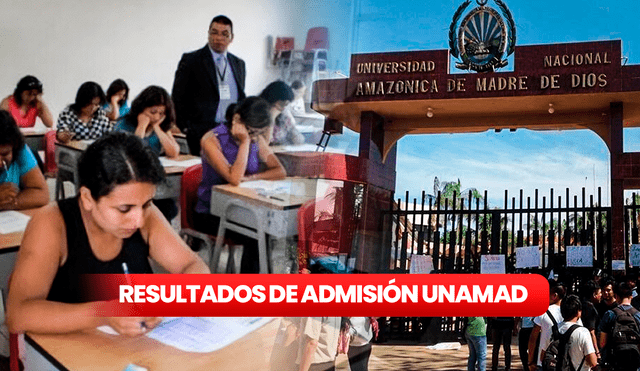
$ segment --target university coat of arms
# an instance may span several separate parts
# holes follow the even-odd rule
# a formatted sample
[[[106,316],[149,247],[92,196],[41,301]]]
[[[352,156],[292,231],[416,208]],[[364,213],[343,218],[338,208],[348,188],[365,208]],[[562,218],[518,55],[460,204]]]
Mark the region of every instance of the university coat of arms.
[[[507,65],[507,57],[513,53],[515,47],[516,35],[514,20],[506,4],[501,0],[494,0],[499,10],[487,6],[488,0],[476,0],[478,6],[470,11],[462,18],[464,12],[470,4],[472,0],[466,0],[458,8],[453,17],[449,33],[449,42],[451,54],[461,61],[456,64],[456,68],[464,70],[472,70],[478,72],[490,72]]]

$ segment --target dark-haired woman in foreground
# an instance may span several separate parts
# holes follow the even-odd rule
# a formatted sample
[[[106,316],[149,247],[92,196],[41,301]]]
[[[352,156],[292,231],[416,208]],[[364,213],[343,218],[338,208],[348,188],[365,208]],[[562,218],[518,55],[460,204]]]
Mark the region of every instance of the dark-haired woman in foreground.
[[[5,111],[0,111],[0,210],[14,210],[34,208],[42,206],[48,203],[49,199],[48,189],[43,175],[32,152],[25,143],[24,139],[11,114]]]
[[[106,101],[105,95],[101,87],[96,82],[85,82],[80,87],[75,98],[75,102],[67,107],[60,113],[57,123],[57,139],[61,142],[65,143],[71,140],[77,140],[96,139],[109,132],[112,131],[112,126],[104,111],[101,107]]]
[[[151,273],[149,257],[171,273],[209,273],[208,267],[184,243],[152,203],[157,184],[164,179],[164,171],[157,158],[137,137],[124,133],[112,133],[98,140],[85,151],[79,162],[80,188],[76,197],[48,205],[33,217],[26,229],[14,269],[9,291],[7,322],[11,332],[62,333],[97,327],[106,323],[120,333],[132,336],[140,335],[160,322],[158,318],[100,318],[95,315],[96,303],[85,302],[81,293],[82,273],[123,273],[123,262],[127,265],[130,273]]]

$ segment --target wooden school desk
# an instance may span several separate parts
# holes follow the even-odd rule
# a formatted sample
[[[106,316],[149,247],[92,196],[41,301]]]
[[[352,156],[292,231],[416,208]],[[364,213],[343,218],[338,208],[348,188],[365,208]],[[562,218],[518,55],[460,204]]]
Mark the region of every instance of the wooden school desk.
[[[17,256],[17,252],[22,240],[25,231],[16,232],[7,234],[0,234],[0,290],[5,297],[8,290],[8,280],[13,270]],[[35,214],[38,209],[29,209],[18,211],[24,214],[31,216]]]
[[[210,210],[211,214],[220,217],[220,229],[218,235],[228,229],[233,230],[248,237],[255,238],[258,242],[260,273],[270,273],[269,264],[267,256],[267,242],[265,233],[275,238],[283,238],[297,235],[297,211],[303,203],[316,197],[317,179],[293,178],[286,178],[286,181],[291,182],[291,187],[297,190],[291,194],[261,195],[254,189],[226,184],[213,186],[212,190]],[[223,239],[216,239],[216,250],[220,250]]]
[[[72,174],[73,182],[77,187],[79,183],[77,168],[77,163],[82,153],[90,145],[91,141],[71,141],[67,143],[56,143],[56,159],[59,171],[59,176],[62,176],[60,171]],[[180,188],[180,180],[183,172],[189,166],[168,166],[164,168],[167,175],[166,181],[158,186],[156,192],[155,199],[162,199],[171,198],[175,199],[179,198]],[[171,160],[178,162],[191,160],[199,157],[186,154],[181,154],[176,158]]]
[[[269,369],[269,361],[280,319],[274,319],[266,325],[228,346],[217,351],[209,353],[194,353],[181,351],[144,336],[132,338],[126,336],[105,334],[97,330],[59,335],[25,334],[26,351],[25,370],[63,370],[86,371],[122,371],[129,363],[144,367],[149,371],[158,371],[245,370],[252,371]]]
[[[0,234],[0,254],[11,251],[15,251],[20,245],[22,238],[24,234],[24,231],[17,232],[6,234]],[[29,216],[33,216],[38,209],[19,210],[19,212]]]
[[[40,128],[33,127],[29,128],[19,128],[25,139],[26,144],[36,153],[39,151],[45,151],[44,142],[43,144],[45,134],[48,129],[46,128]]]

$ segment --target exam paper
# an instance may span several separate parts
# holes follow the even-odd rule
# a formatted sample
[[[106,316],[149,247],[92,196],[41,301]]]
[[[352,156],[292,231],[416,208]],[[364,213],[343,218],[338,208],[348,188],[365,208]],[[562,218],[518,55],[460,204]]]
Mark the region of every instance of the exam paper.
[[[190,166],[201,164],[202,160],[199,158],[195,158],[187,160],[177,161],[179,160],[172,160],[164,156],[161,156],[160,159],[161,165],[164,167],[176,166],[179,167],[192,167]]]
[[[272,320],[272,318],[266,317],[243,317],[239,318],[219,317],[183,317],[177,318],[166,319],[151,331],[145,335],[151,338],[184,351],[203,353],[212,352],[223,348],[264,325]]]
[[[17,232],[24,231],[30,218],[30,217],[26,215],[16,211],[4,211],[0,213],[0,234],[7,234]]]
[[[290,180],[270,181],[260,180],[255,181],[251,181],[243,182],[239,186],[243,188],[247,188],[255,190],[258,194],[263,196],[283,194],[291,194],[292,184]]]

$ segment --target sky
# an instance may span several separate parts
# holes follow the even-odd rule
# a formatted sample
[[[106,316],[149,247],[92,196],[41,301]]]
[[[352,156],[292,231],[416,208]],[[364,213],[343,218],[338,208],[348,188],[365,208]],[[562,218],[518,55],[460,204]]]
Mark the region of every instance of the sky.
[[[581,194],[581,187],[586,187],[587,195],[593,194],[598,187],[602,187],[604,205],[609,205],[609,152],[603,141],[593,132],[586,130],[536,132],[519,128],[516,132],[504,130],[499,133],[492,131],[471,134],[415,135],[403,137],[398,143],[396,197],[403,197],[408,190],[411,198],[420,197],[422,190],[433,193],[433,181],[436,176],[442,181],[460,181],[463,189],[470,187],[488,191],[489,206],[503,206],[505,189],[510,197],[518,197],[520,189],[524,189],[524,197],[533,196],[536,188],[543,195],[548,195],[551,188],[555,189],[554,193],[564,195],[567,187],[572,194]],[[517,45],[522,45],[622,39],[622,55],[627,58],[626,64],[640,64],[640,36],[637,23],[638,9],[637,0],[631,1],[546,1],[504,0],[512,13],[516,25]],[[425,1],[406,0],[392,3],[385,0],[360,0],[356,9],[352,45],[353,52],[373,52],[448,49],[448,29],[454,13],[463,0]],[[640,129],[625,129],[625,151],[640,151]],[[497,8],[494,1],[490,0],[487,5]]]

